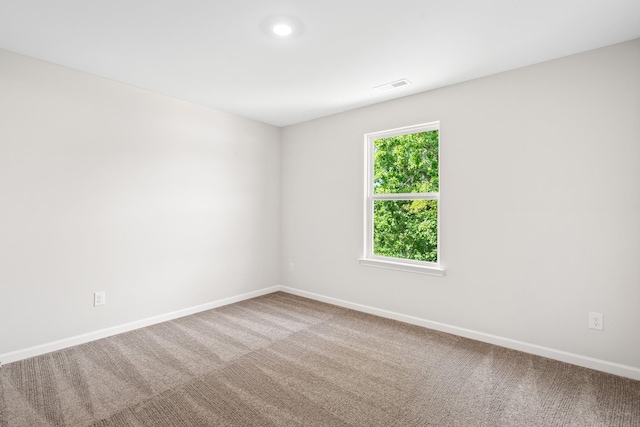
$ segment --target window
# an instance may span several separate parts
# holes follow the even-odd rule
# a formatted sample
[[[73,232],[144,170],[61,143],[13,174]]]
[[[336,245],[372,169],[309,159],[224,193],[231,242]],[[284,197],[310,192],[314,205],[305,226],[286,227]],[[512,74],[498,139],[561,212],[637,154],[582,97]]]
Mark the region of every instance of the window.
[[[366,151],[366,172],[365,233],[364,256],[359,262],[364,265],[442,276],[445,272],[440,263],[439,244],[439,122],[435,122],[374,133],[365,135]]]

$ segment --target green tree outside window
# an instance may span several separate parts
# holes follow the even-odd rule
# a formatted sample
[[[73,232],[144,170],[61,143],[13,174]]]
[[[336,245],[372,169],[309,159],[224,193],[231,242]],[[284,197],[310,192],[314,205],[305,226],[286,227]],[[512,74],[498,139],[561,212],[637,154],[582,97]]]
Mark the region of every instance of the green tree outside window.
[[[438,150],[439,145],[439,130],[422,132],[376,139],[373,148],[373,255],[438,263],[438,204],[439,180]],[[393,200],[395,193],[410,199]],[[385,195],[385,199],[378,199],[377,195]]]

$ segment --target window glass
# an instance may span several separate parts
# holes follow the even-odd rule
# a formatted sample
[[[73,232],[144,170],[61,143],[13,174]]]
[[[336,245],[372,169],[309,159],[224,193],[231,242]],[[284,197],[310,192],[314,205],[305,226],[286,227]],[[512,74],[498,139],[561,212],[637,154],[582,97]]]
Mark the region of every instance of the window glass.
[[[373,210],[373,224],[374,228],[373,255],[407,259],[419,261],[437,262],[438,250],[438,200],[375,200]]]
[[[374,142],[374,194],[400,193],[423,193],[439,191],[438,162],[438,130],[377,139]]]
[[[439,176],[439,122],[425,124],[367,134],[365,138],[367,146],[366,171],[365,236],[365,254],[361,261],[364,265],[381,266],[396,269],[401,265],[408,271],[442,275],[444,271],[440,265],[439,238],[440,223],[439,210],[440,187]]]

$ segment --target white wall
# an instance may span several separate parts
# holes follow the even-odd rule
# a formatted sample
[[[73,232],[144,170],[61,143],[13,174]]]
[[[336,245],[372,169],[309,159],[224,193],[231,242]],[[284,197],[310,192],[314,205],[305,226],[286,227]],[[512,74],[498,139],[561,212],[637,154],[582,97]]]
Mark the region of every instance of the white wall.
[[[0,354],[7,353],[237,295],[279,284],[279,132],[278,128],[0,50]],[[106,290],[107,305],[93,308],[93,291]]]
[[[281,284],[297,289],[360,304],[605,361],[640,369],[640,42],[637,40],[284,128],[282,134],[282,221]],[[360,266],[357,260],[362,254],[364,133],[437,120],[441,121],[441,167],[442,259],[447,275],[442,278]],[[586,328],[589,310],[604,313],[605,332]],[[288,272],[288,261],[294,262],[295,272]]]

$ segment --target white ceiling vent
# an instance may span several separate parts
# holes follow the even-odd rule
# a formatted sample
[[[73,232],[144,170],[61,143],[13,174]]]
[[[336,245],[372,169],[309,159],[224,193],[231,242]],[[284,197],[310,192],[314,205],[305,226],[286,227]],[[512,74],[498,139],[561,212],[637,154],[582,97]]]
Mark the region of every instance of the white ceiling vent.
[[[385,92],[392,89],[395,89],[406,86],[411,84],[412,83],[405,78],[399,80],[378,86],[374,87],[373,89],[379,92]]]

